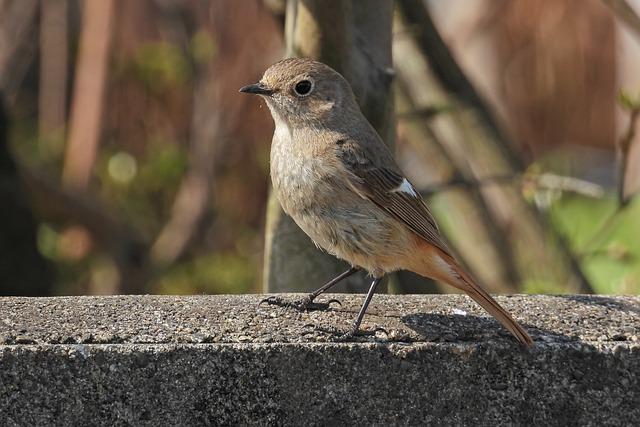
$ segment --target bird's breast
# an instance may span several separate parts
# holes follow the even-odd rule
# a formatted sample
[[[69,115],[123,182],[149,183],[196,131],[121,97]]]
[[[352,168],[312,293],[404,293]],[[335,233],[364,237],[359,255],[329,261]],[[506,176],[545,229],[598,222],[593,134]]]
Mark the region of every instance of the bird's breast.
[[[301,212],[318,207],[326,202],[325,198],[331,193],[332,181],[336,178],[332,176],[332,168],[328,165],[326,160],[315,156],[298,149],[292,144],[288,144],[274,139],[271,151],[271,176],[273,187],[284,209],[288,214],[293,216]]]
[[[284,210],[314,242],[328,252],[348,261],[354,265],[359,265],[372,271],[381,267],[376,261],[375,266],[366,264],[380,248],[391,257],[398,259],[404,239],[405,230],[399,223],[391,218],[370,201],[362,198],[349,187],[343,170],[330,158],[320,155],[307,155],[308,151],[295,149],[295,144],[283,143],[274,139],[271,154],[271,174],[274,190]],[[392,270],[393,268],[382,265],[383,270]]]

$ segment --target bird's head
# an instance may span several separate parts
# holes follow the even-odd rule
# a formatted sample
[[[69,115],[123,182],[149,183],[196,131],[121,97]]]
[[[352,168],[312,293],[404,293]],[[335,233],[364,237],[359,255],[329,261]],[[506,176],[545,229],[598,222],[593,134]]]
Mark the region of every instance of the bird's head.
[[[289,127],[306,126],[329,122],[345,113],[349,109],[358,108],[351,88],[347,81],[337,72],[330,67],[320,62],[302,58],[289,58],[276,63],[267,69],[259,82],[241,88],[240,92],[256,94],[262,96],[266,101],[275,121],[284,120]]]

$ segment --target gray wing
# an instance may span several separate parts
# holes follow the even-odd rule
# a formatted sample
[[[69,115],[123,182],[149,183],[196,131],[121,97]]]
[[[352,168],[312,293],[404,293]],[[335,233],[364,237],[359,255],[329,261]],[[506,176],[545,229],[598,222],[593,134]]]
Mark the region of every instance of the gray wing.
[[[360,146],[350,141],[341,141],[337,149],[337,155],[339,159],[349,172],[350,184],[361,197],[368,199],[410,228],[414,232],[428,242],[450,255],[450,251],[439,232],[438,227],[428,207],[420,195],[406,178],[400,172],[388,152],[367,152]]]

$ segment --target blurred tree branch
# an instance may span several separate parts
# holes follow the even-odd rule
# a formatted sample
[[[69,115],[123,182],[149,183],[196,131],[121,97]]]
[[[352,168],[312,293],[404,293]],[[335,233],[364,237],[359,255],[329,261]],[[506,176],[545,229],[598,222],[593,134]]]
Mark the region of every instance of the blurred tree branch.
[[[469,185],[464,188],[470,191],[457,191],[441,195],[448,205],[450,221],[456,224],[456,233],[449,234],[448,238],[453,241],[448,245],[459,254],[458,259],[474,272],[478,280],[488,284],[493,291],[508,292],[516,292],[519,275],[505,239],[493,219],[489,208],[482,197],[480,186]],[[448,149],[444,140],[435,130],[431,121],[411,119],[402,121],[404,138],[416,151],[422,154],[421,159],[436,176],[436,180],[446,180],[446,184],[461,180],[468,183],[466,164],[456,160]],[[396,86],[398,97],[398,107],[402,112],[399,116],[416,118],[411,111],[423,111],[426,107],[421,104],[420,94],[425,93],[436,94],[439,90],[437,84],[424,70],[415,65],[420,55],[415,44],[409,39],[396,37],[393,50],[404,59],[396,64],[398,75]]]
[[[0,0],[0,88],[4,93],[5,99],[9,101],[13,99],[29,66],[34,58],[37,47],[36,38],[37,25],[34,25],[37,16],[38,6],[38,0]]]
[[[217,113],[216,81],[212,76],[213,71],[212,58],[204,63],[193,56],[189,48],[197,27],[189,24],[191,20],[188,11],[176,2],[157,2],[164,15],[161,24],[161,31],[180,48],[189,61],[193,71],[193,101],[189,151],[189,167],[181,182],[172,207],[171,216],[156,238],[151,249],[151,258],[157,266],[166,266],[172,264],[183,255],[202,224],[203,219],[211,202],[214,168],[222,124]]]
[[[630,203],[636,193],[627,194],[626,189],[626,177],[630,151],[636,135],[636,128],[640,119],[640,99],[632,99],[623,93],[620,97],[621,105],[629,112],[629,120],[627,128],[617,144],[619,162],[617,180],[617,204],[614,210],[604,219],[588,241],[580,251],[579,256],[583,257],[590,254],[596,253],[598,248],[610,233],[620,215]]]
[[[613,12],[621,22],[625,23],[630,30],[635,33],[636,37],[640,38],[640,17],[635,11],[629,4],[626,0],[602,0]]]
[[[139,232],[128,224],[116,218],[99,200],[92,197],[86,192],[80,192],[64,188],[54,183],[49,179],[21,165],[20,170],[20,176],[38,218],[43,221],[61,227],[65,227],[78,224],[86,228],[101,246],[105,248],[112,257],[119,270],[120,280],[118,292],[139,293],[144,291],[143,285],[150,274],[147,261],[147,255],[149,244]]]
[[[262,0],[265,6],[273,15],[277,21],[281,24],[282,28],[284,28],[286,15],[287,0]]]
[[[173,263],[182,256],[199,229],[211,200],[215,160],[218,149],[216,141],[220,138],[220,133],[223,125],[216,110],[215,81],[208,72],[201,70],[196,72],[193,96],[193,102],[192,123],[189,160],[190,166],[182,180],[173,204],[171,217],[159,234],[152,247],[151,256],[154,262],[161,265],[168,265]]]
[[[192,77],[191,123],[188,132],[189,164],[172,205],[170,218],[159,234],[152,248],[152,259],[160,265],[166,265],[188,254],[189,250],[206,244],[207,239],[235,206],[229,206],[239,200],[244,208],[251,205],[247,194],[230,190],[231,186],[242,185],[251,180],[251,171],[231,172],[234,156],[240,156],[242,132],[237,127],[247,128],[246,124],[252,120],[246,116],[247,98],[237,96],[236,86],[246,82],[249,74],[254,78],[255,72],[250,69],[258,64],[254,52],[244,57],[237,53],[254,51],[256,40],[265,36],[254,25],[263,26],[265,19],[271,18],[261,4],[248,2],[238,5],[222,2],[197,2],[189,4],[173,1],[156,1],[165,17],[161,20],[160,30],[164,37],[180,48],[190,64]],[[255,29],[253,34],[247,34],[245,29],[238,26],[238,21]],[[241,165],[247,165],[252,161],[251,156],[241,155],[245,158]],[[216,239],[215,244],[223,246],[225,238]],[[241,140],[227,137],[231,133]],[[254,154],[255,148],[249,148]]]
[[[626,194],[626,178],[629,161],[629,155],[631,151],[631,147],[635,139],[638,120],[640,116],[640,99],[636,100],[631,100],[625,95],[621,95],[623,106],[629,111],[629,120],[627,128],[625,132],[621,137],[617,146],[619,162],[618,172],[617,187],[618,203],[621,208],[625,207],[629,203],[631,196]]]
[[[68,45],[68,0],[48,0],[41,3],[40,27],[39,116],[39,131],[41,139],[50,137],[52,132],[63,132],[58,136],[64,136],[66,113]]]
[[[422,0],[399,0],[398,5],[407,26],[414,28],[413,35],[429,62],[431,69],[446,90],[459,101],[475,110],[483,123],[498,143],[503,156],[508,160],[515,169],[521,170],[524,164],[511,148],[511,143],[496,121],[491,111],[478,93],[454,58],[435,25]]]
[[[69,130],[69,137],[66,150],[63,172],[63,182],[66,186],[70,186],[78,189],[86,189],[90,180],[101,136],[103,110],[105,103],[105,95],[110,54],[110,43],[114,16],[115,0],[93,1],[89,0],[84,2],[79,51],[75,75]]]
[[[520,181],[521,188],[531,188],[535,190],[542,189],[573,193],[592,198],[601,199],[605,194],[605,190],[600,185],[573,177],[563,176],[550,173],[534,174],[527,173],[523,174],[487,176],[474,180],[457,177],[447,182],[430,186],[421,190],[421,194],[427,196],[454,188],[464,187],[462,188],[480,187],[493,184],[503,184],[508,185]]]
[[[489,174],[515,175],[523,172],[523,163],[514,151],[514,146],[502,131],[490,110],[471,84],[447,47],[434,24],[424,3],[419,0],[399,0],[397,4],[405,25],[412,29],[407,35],[415,39],[421,53],[428,61],[430,70],[446,93],[438,96],[450,99],[443,104],[454,107],[450,113],[438,114],[433,118],[435,133],[447,133],[447,137],[441,138],[454,161],[464,173],[458,175],[467,180],[482,179]],[[534,280],[543,276],[547,280],[558,283],[568,283],[568,288],[587,293],[593,292],[591,286],[581,270],[577,261],[568,250],[564,240],[537,210],[528,205],[520,193],[510,187],[493,185],[482,191],[482,196],[490,209],[489,214],[500,229],[500,236],[507,238],[508,250],[518,261],[518,268],[524,277]],[[545,265],[549,267],[543,272],[534,265]],[[417,84],[410,95],[417,97]],[[496,247],[501,253],[505,253],[498,243]]]

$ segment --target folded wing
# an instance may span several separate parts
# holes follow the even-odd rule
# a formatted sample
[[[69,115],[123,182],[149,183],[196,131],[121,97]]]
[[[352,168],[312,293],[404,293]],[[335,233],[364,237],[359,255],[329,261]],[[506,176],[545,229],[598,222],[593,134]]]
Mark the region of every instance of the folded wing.
[[[419,236],[449,255],[450,251],[440,234],[438,227],[429,209],[420,195],[406,178],[400,173],[392,160],[388,158],[383,162],[377,160],[374,153],[365,153],[363,148],[353,143],[346,142],[341,144],[338,150],[338,157],[347,170],[351,187],[362,197],[368,199],[397,219],[401,221]]]

